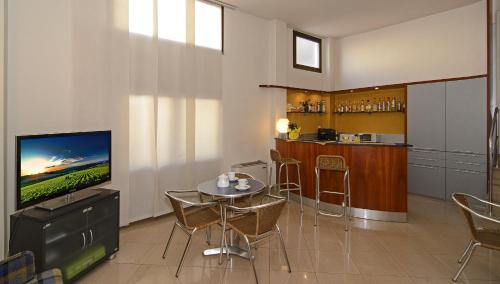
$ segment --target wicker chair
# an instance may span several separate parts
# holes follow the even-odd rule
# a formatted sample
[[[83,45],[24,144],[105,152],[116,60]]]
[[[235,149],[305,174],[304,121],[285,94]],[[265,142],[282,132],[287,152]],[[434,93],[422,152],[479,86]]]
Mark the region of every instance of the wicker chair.
[[[301,211],[303,211],[302,188],[301,184],[300,169],[300,161],[292,158],[283,158],[278,150],[272,149],[270,151],[270,155],[272,163],[276,164],[277,177],[278,183],[270,186],[272,188],[277,187],[277,193],[286,192],[288,201],[290,196],[290,191],[299,191],[300,201],[301,207]],[[295,166],[297,170],[297,182],[290,182],[289,175],[289,166]],[[281,175],[283,166],[285,168],[285,172],[286,182],[281,184]],[[272,174],[272,165],[271,165],[269,173],[270,181]]]
[[[164,193],[169,199],[171,203],[177,219],[174,225],[167,243],[163,255],[164,260],[176,228],[179,227],[184,233],[188,235],[188,240],[181,259],[176,273],[176,277],[179,276],[185,257],[195,232],[206,228],[208,232],[211,225],[221,223],[222,219],[222,207],[219,202],[215,201],[207,202],[195,202],[180,198],[179,195],[185,194],[189,194],[200,200],[202,198],[198,191],[190,190],[192,191],[168,191]],[[209,244],[209,236],[207,233],[207,241]]]
[[[226,227],[243,236],[247,245],[248,258],[251,264],[254,274],[257,284],[258,280],[251,249],[258,243],[272,236],[276,233],[279,235],[281,247],[287,263],[289,274],[291,270],[282,235],[277,222],[280,216],[282,210],[286,202],[286,198],[270,195],[266,195],[266,199],[270,199],[270,201],[260,205],[242,208],[234,206],[228,206],[224,208],[224,212],[223,233]],[[227,217],[227,208],[240,215],[229,218]],[[222,239],[227,247],[226,235],[224,232]],[[222,262],[223,251],[221,249],[219,262]],[[230,257],[228,253],[226,257]]]
[[[483,200],[471,195],[463,193],[453,193],[452,196],[453,201],[459,206],[466,219],[471,235],[471,239],[467,247],[458,262],[462,264],[452,280],[456,282],[469,261],[476,248],[479,246],[486,248],[500,251],[500,229],[499,231],[500,220],[486,213],[486,214],[478,212],[471,206],[470,201],[477,203],[479,206],[488,210],[494,208],[500,208],[500,205]]]
[[[348,231],[348,220],[350,219],[351,211],[350,184],[349,169],[343,157],[342,156],[328,155],[319,155],[316,159],[316,165],[315,169],[316,177],[316,185],[315,218],[315,226],[317,226],[318,215],[321,215],[335,217],[344,217],[345,221],[345,230]],[[343,181],[343,191],[341,192],[322,190],[320,184],[320,174],[323,170],[340,172],[344,174]],[[343,197],[342,205],[343,209],[343,213],[339,214],[333,214],[323,211],[321,211],[319,207],[322,194],[339,195]]]

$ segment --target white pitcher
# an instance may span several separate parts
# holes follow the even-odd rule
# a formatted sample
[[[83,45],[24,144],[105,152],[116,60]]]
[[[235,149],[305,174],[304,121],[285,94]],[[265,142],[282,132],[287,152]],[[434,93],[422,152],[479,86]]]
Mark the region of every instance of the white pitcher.
[[[218,187],[228,187],[229,185],[229,177],[227,175],[223,174],[222,173],[219,177],[218,175],[217,186]]]

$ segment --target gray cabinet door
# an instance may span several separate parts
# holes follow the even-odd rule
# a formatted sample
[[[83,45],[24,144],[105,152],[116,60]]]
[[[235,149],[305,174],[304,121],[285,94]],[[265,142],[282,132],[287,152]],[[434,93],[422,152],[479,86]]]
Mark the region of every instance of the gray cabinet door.
[[[408,163],[408,192],[417,194],[441,199],[445,199],[445,177],[446,179],[445,171],[446,169],[441,167],[415,164]]]
[[[454,152],[486,154],[487,141],[486,114],[487,105],[486,101],[487,91],[487,83],[486,78],[474,79],[446,82],[446,151]]]
[[[487,174],[483,172],[479,172],[475,171],[447,168],[446,171],[446,198],[451,200],[451,194],[455,192],[467,193],[483,199],[485,199],[487,195],[486,193],[487,183]]]
[[[445,112],[446,100],[446,88],[445,83],[433,83],[429,84],[408,85],[407,100],[407,139],[408,143],[419,149],[445,151],[445,129],[446,117]]]

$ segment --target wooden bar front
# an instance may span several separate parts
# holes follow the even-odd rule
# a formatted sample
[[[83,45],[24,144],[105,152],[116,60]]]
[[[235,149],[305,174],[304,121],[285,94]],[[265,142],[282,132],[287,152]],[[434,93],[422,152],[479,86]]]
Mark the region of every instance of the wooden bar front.
[[[367,145],[330,143],[325,144],[276,139],[276,147],[283,157],[293,158],[301,161],[301,177],[303,196],[315,200],[315,164],[317,155],[340,155],[344,157],[350,170],[351,200],[353,208],[402,213],[407,213],[407,145],[385,145],[381,144]],[[322,189],[329,190],[342,191],[342,174],[328,171],[322,171],[320,184]],[[340,198],[323,195],[322,201],[335,204],[340,204]],[[296,170],[292,165],[289,170],[291,180],[296,180]],[[285,179],[284,169],[282,175],[282,183]]]

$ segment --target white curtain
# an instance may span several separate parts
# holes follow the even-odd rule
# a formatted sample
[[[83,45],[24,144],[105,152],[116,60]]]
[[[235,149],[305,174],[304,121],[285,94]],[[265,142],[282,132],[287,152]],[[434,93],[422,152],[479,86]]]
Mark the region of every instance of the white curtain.
[[[155,0],[130,0],[129,14],[130,90],[129,104],[130,182],[129,220],[134,221],[172,211],[162,192],[166,190],[181,190],[194,189],[199,182],[215,177],[221,171],[221,157],[222,131],[221,127],[222,105],[222,58],[221,51],[194,46],[194,0],[187,0],[186,42],[169,41],[158,37],[158,16],[160,4]],[[178,1],[176,0],[158,0],[163,1]]]

